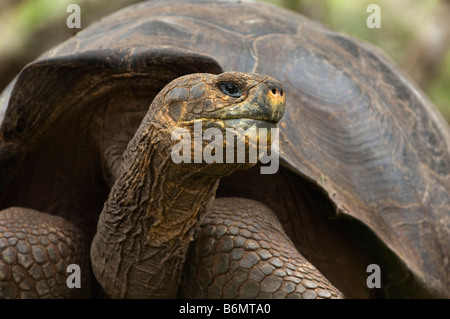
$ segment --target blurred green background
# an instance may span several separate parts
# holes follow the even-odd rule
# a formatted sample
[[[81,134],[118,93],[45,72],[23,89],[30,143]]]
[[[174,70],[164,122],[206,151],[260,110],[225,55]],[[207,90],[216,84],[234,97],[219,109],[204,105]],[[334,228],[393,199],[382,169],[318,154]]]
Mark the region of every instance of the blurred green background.
[[[273,4],[294,10],[321,22],[333,29],[373,43],[385,51],[404,70],[412,77],[427,94],[449,123],[450,119],[450,0],[278,0],[263,0]],[[0,0],[0,92],[23,66],[51,47],[78,32],[81,29],[67,29],[66,20],[70,13],[65,12],[70,3],[80,4],[82,29],[103,16],[120,8],[141,1],[135,0]],[[370,13],[366,12],[367,6],[372,3],[378,4],[381,10],[381,28],[369,29],[366,25],[366,20]]]

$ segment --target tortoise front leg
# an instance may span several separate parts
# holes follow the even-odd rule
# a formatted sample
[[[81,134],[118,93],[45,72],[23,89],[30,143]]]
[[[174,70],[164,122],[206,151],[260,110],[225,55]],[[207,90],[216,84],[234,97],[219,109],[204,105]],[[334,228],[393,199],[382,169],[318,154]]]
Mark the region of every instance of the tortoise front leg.
[[[25,208],[13,207],[0,211],[0,298],[78,298],[83,297],[90,291],[89,282],[90,271],[88,256],[89,250],[81,232],[72,224],[60,217]],[[79,265],[81,270],[81,289],[69,288],[66,282],[69,275],[66,268],[71,264]]]
[[[180,290],[180,296],[186,298],[258,298],[343,298],[342,294],[309,262],[300,254],[285,233],[276,215],[266,206],[256,201],[242,198],[218,198],[206,215],[197,238],[190,247],[184,270],[182,284]]]

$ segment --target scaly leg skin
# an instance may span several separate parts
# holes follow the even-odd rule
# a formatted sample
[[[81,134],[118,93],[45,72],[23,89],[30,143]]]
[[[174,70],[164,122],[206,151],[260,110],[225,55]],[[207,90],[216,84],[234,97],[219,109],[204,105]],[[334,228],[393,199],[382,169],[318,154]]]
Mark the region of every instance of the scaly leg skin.
[[[217,198],[201,224],[200,233],[195,242],[191,245],[185,266],[182,283],[180,290],[180,297],[187,298],[343,298],[342,294],[311,264],[298,252],[291,241],[284,232],[280,223],[274,213],[266,206],[256,201],[240,198]]]
[[[60,217],[25,208],[13,207],[0,211],[0,298],[77,298],[84,297],[86,292],[90,291],[89,282],[90,271],[88,256],[88,247],[84,241],[82,233],[73,225]],[[81,288],[69,288],[66,282],[71,273],[66,271],[69,264],[76,264],[80,266],[81,272]]]

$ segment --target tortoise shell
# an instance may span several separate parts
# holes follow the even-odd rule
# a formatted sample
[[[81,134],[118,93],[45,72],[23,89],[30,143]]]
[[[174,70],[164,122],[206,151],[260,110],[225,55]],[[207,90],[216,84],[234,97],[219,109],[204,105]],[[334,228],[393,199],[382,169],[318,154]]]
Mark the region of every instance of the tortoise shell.
[[[181,75],[198,72],[219,73],[226,71],[254,72],[269,75],[283,83],[287,96],[286,110],[280,125],[280,169],[275,175],[261,175],[254,169],[236,174],[222,180],[217,195],[246,197],[261,201],[277,213],[288,234],[301,252],[335,285],[348,297],[449,297],[450,209],[450,129],[433,105],[396,65],[378,49],[369,44],[336,32],[299,14],[266,4],[241,1],[149,1],[125,8],[97,22],[27,65],[0,97],[0,208],[23,206],[54,213],[66,212],[64,217],[93,229],[111,185],[100,158],[106,154],[124,150],[108,148],[108,137],[112,131],[122,130],[124,148],[133,135],[154,96],[171,80]],[[381,289],[370,289],[366,282],[370,264],[379,265],[381,270]]]

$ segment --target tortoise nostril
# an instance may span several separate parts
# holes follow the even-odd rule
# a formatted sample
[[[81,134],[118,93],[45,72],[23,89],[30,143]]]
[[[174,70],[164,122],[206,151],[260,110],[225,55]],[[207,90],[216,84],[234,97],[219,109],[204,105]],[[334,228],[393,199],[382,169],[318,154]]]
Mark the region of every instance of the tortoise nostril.
[[[282,85],[279,83],[270,81],[269,83],[269,81],[265,83],[267,84],[269,91],[273,96],[282,97],[283,95],[284,94]]]

